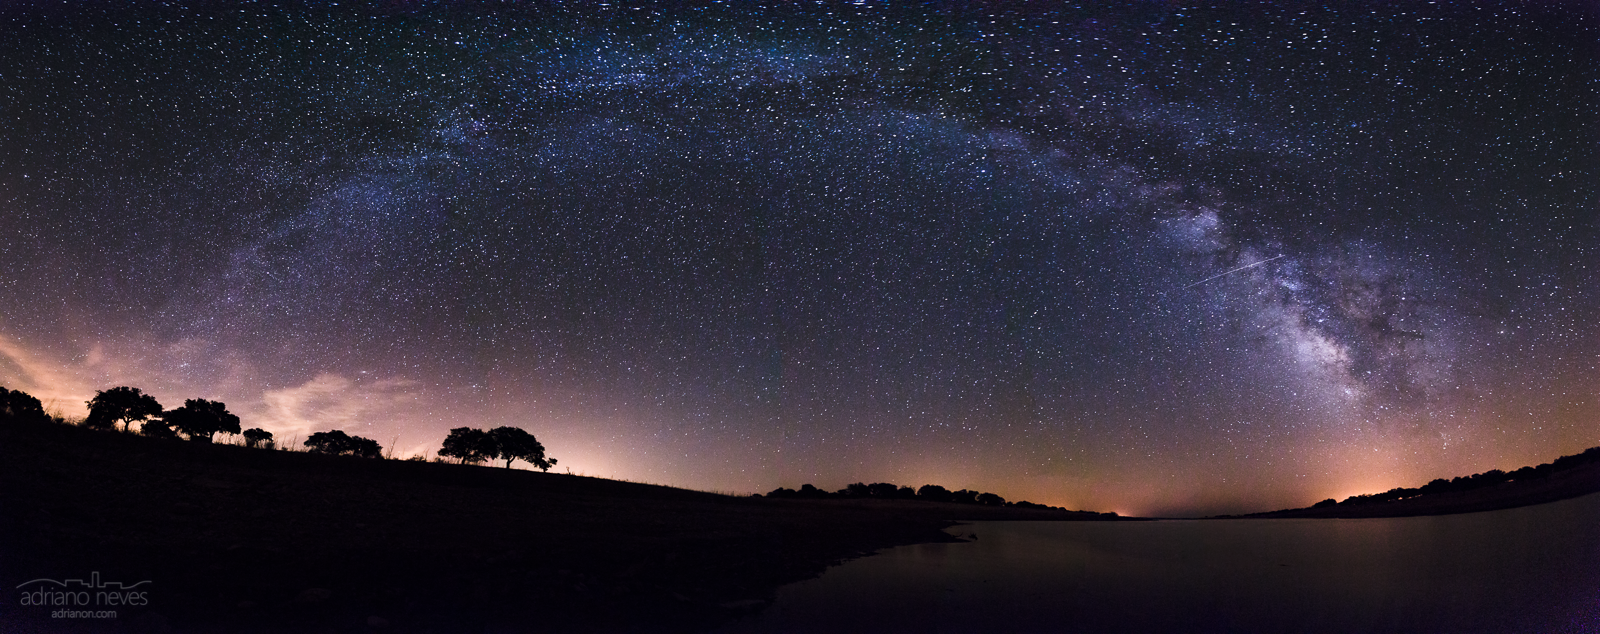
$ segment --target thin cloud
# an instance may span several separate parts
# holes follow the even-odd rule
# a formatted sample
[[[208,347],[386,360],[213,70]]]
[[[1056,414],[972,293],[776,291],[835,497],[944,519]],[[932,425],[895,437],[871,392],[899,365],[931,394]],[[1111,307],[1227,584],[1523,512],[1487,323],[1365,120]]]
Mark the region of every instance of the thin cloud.
[[[357,381],[337,374],[323,373],[298,386],[263,392],[260,409],[251,417],[255,424],[286,440],[293,436],[304,437],[315,431],[342,429],[357,433],[377,423],[388,429],[409,417],[408,411],[415,407],[418,397],[414,392],[415,381],[400,379]]]

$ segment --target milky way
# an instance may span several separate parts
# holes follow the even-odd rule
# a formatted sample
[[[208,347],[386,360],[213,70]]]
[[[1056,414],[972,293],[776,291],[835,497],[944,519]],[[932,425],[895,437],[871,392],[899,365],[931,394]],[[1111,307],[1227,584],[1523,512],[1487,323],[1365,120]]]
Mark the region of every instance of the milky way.
[[[71,418],[96,389],[133,384],[173,407],[187,398],[223,399],[244,421],[289,439],[336,427],[381,441],[403,456],[435,449],[449,427],[522,425],[574,472],[734,492],[879,481],[989,490],[1011,498],[1128,514],[1261,510],[1535,462],[1600,444],[1597,149],[1600,145],[1600,16],[1588,5],[1489,3],[1204,6],[1157,2],[1101,9],[998,4],[496,6],[425,2],[375,10],[306,5],[12,6],[0,12],[0,384],[36,394]]]

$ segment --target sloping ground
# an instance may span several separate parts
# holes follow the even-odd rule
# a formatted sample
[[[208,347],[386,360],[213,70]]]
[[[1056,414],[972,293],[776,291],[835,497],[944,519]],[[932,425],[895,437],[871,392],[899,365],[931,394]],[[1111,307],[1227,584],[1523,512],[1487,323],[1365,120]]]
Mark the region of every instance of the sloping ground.
[[[1544,478],[1513,481],[1471,490],[1424,494],[1397,500],[1356,505],[1341,505],[1273,511],[1232,517],[1255,518],[1362,518],[1440,515],[1498,510],[1546,503],[1600,492],[1600,462],[1552,473]]]
[[[0,425],[0,630],[9,631],[389,631],[690,631],[708,629],[734,615],[763,606],[777,586],[817,575],[830,564],[891,546],[953,539],[940,530],[954,519],[1107,519],[1094,514],[913,502],[742,498],[576,476],[445,464],[370,460],[160,440],[47,423]],[[33,579],[88,579],[93,571],[109,582],[150,581],[147,605],[119,607],[116,621],[50,619],[51,608],[25,605],[17,585]]]

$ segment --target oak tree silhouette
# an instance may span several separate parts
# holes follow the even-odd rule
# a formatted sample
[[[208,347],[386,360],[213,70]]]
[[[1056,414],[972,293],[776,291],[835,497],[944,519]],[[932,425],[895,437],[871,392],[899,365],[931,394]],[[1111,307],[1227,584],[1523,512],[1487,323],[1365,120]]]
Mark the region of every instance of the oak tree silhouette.
[[[326,432],[317,432],[310,435],[303,443],[308,449],[310,453],[315,453],[339,455],[347,451],[352,439],[349,435],[341,430],[334,430]]]
[[[351,436],[341,430],[332,430],[327,432],[319,432],[311,434],[304,443],[311,453],[317,453],[335,455],[350,455],[366,458],[382,458],[382,446],[373,440],[358,436]]]
[[[248,447],[261,447],[271,449],[274,445],[273,433],[257,428],[245,429],[242,434]]]
[[[382,459],[382,447],[377,441],[363,437],[352,435],[348,453],[356,457],[378,459]]]
[[[237,434],[240,430],[240,418],[227,410],[223,402],[200,399],[188,399],[183,406],[169,411],[162,415],[162,419],[175,430],[184,434],[192,441],[212,443],[214,435],[219,432]]]
[[[49,416],[44,411],[41,403],[37,398],[19,390],[8,390],[0,385],[0,421],[12,420],[17,421],[40,421],[49,420]]]
[[[544,471],[555,465],[557,461],[553,459],[546,459],[545,448],[531,433],[516,427],[502,426],[487,432],[487,439],[494,458],[506,461],[507,470],[514,460],[521,459]]]
[[[439,456],[456,459],[461,463],[478,463],[487,460],[505,460],[507,469],[516,460],[521,459],[544,471],[555,465],[558,461],[546,457],[543,445],[529,432],[515,427],[504,426],[488,431],[464,427],[451,429],[438,452]]]
[[[103,410],[91,409],[83,422],[84,426],[95,429],[109,429],[114,428],[115,421],[110,414]]]
[[[460,463],[475,463],[496,457],[498,454],[487,432],[477,429],[463,427],[451,429],[441,448],[437,453],[441,456],[458,459]]]
[[[85,422],[90,427],[113,427],[118,422],[122,422],[126,431],[129,424],[162,414],[163,408],[154,397],[145,394],[137,388],[123,386],[97,392],[95,397],[87,403],[90,409],[89,415]]]
[[[154,438],[165,439],[178,439],[179,437],[176,431],[164,420],[160,418],[152,418],[144,422],[141,427],[140,433],[145,436]]]

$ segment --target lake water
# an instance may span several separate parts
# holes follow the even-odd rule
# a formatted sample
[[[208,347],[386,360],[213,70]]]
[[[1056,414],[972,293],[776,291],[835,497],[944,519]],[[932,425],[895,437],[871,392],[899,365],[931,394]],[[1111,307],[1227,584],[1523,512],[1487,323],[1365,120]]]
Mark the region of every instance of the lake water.
[[[832,568],[819,578],[783,587],[772,606],[721,629],[725,633],[803,632],[1600,632],[1600,494],[1555,503],[1495,512],[1433,517],[1329,520],[1191,520],[1148,522],[978,522],[950,528],[952,534],[978,536],[974,542],[897,547]]]

